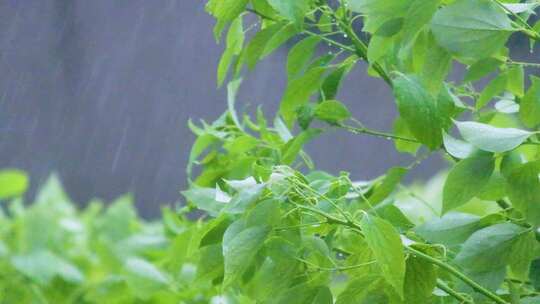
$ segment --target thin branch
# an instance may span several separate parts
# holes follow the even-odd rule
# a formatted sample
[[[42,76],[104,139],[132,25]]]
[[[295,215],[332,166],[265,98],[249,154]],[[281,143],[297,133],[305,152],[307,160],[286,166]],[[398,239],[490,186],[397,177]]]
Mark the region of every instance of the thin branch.
[[[496,303],[501,304],[509,304],[507,302],[494,293],[485,288],[477,283],[461,272],[452,266],[431,256],[424,253],[411,247],[405,247],[410,253],[431,263],[438,266],[443,269],[447,271],[464,282],[476,291],[484,295]]]
[[[436,285],[437,287],[456,299],[461,303],[468,303],[473,304],[474,302],[469,299],[451,288],[444,282],[441,280],[437,279]]]

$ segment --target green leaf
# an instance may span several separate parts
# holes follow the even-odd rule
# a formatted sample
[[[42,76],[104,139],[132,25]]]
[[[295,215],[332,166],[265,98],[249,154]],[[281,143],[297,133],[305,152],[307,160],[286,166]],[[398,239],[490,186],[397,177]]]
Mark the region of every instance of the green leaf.
[[[444,132],[443,135],[443,142],[446,152],[452,156],[456,158],[463,159],[469,157],[476,149],[469,143],[455,138]]]
[[[495,162],[493,155],[489,154],[490,155],[477,155],[460,161],[450,172],[445,183],[443,191],[443,199],[442,212],[445,213],[463,205],[482,191],[483,187],[487,185],[494,170]]]
[[[271,39],[266,43],[265,48],[261,56],[263,58],[271,53],[286,42],[291,38],[297,34],[298,34],[298,28],[293,24],[288,24],[281,28],[277,33],[273,35]]]
[[[514,65],[509,68],[508,73],[507,90],[516,96],[521,97],[523,97],[524,93],[524,70],[522,65]]]
[[[5,199],[22,195],[26,190],[28,186],[28,177],[25,172],[19,170],[13,169],[6,169],[4,170],[0,170],[0,199]]]
[[[316,67],[308,71],[302,76],[291,81],[288,85],[284,93],[280,106],[280,113],[288,126],[291,126],[296,116],[296,109],[302,105],[306,104],[309,100],[310,96],[319,88],[322,82],[322,78],[326,70],[324,67]]]
[[[279,12],[279,14],[289,20],[299,24],[303,22],[304,17],[308,11],[310,7],[310,2],[312,1],[306,0],[297,0],[293,1],[283,0],[268,0],[268,2],[275,10]]]
[[[476,147],[482,150],[496,153],[500,153],[512,150],[524,142],[527,138],[533,134],[532,132],[513,128],[499,128],[489,125],[481,123],[469,121],[470,122],[464,122],[454,121],[463,138],[468,142],[472,144]]]
[[[442,132],[441,134],[442,125],[436,101],[423,87],[417,77],[413,76],[400,74],[394,81],[394,94],[397,101],[399,111],[401,116],[405,121],[412,134],[421,142],[431,149],[435,149],[439,148],[442,142]]]
[[[238,280],[250,265],[255,256],[264,243],[264,242],[270,231],[268,227],[262,226],[256,226],[238,231],[238,227],[231,225],[227,230],[224,237],[223,244],[224,270],[224,279],[223,286],[226,287],[238,282]]]
[[[500,7],[492,1],[486,0],[458,0],[440,9],[436,12],[431,24],[431,28],[439,44],[455,55],[463,58],[476,60],[489,57],[501,49],[504,45],[509,35],[513,29],[511,21]]]
[[[213,13],[216,18],[221,21],[230,22],[240,15],[244,10],[249,0],[221,0],[219,1],[214,1],[215,5],[213,9]]]
[[[405,303],[430,303],[430,299],[435,288],[437,277],[437,273],[434,265],[417,257],[412,256],[407,259],[405,279],[405,298]]]
[[[310,60],[314,52],[316,47],[320,43],[320,38],[316,36],[309,36],[296,44],[289,52],[287,60],[287,74],[289,79],[296,78],[299,73],[304,69]]]
[[[212,188],[193,187],[193,188],[181,192],[182,195],[191,203],[199,209],[208,212],[212,216],[217,216],[222,209],[226,206],[224,203],[216,201],[216,189]]]
[[[169,283],[169,279],[157,268],[151,263],[146,260],[138,258],[129,258],[126,260],[125,267],[127,284],[136,296],[144,300],[148,300],[154,293],[163,288]]]
[[[378,277],[371,275],[367,275],[350,281],[347,286],[339,295],[337,299],[336,304],[369,304],[368,299],[370,294],[374,293],[374,291],[380,287],[380,280]],[[376,302],[379,303],[384,303],[382,302]]]
[[[474,272],[484,272],[498,269],[507,265],[510,256],[512,247],[518,239],[519,236],[525,231],[522,227],[509,223],[502,223],[490,226],[477,231],[464,243],[460,251],[454,261],[464,268]]]
[[[404,14],[409,6],[408,1],[394,0],[378,1],[380,0],[349,0],[347,3],[348,7],[354,12],[360,13],[366,16],[364,30],[373,34],[376,31],[386,22],[397,17],[403,17]]]
[[[513,206],[522,213],[530,223],[536,225],[540,224],[540,197],[540,181],[539,177],[540,171],[540,161],[536,161],[534,162],[530,162],[514,167],[516,168],[511,169],[508,176],[506,176],[507,184],[506,190]]]
[[[422,79],[425,84],[426,88],[431,94],[436,95],[440,91],[451,68],[451,55],[444,49],[435,43],[432,35],[429,35],[428,44],[428,48],[426,51],[424,65],[422,71]]]
[[[522,235],[515,243],[512,248],[509,261],[510,267],[512,274],[525,281],[528,277],[530,265],[532,261],[536,256],[536,250],[538,246],[534,233],[532,231]]]
[[[219,63],[217,71],[217,78],[218,88],[222,85],[226,77],[233,59],[235,55],[239,55],[242,49],[244,41],[244,33],[242,23],[242,18],[236,18],[232,23],[229,29],[227,36],[227,45]]]
[[[292,164],[299,154],[305,144],[323,132],[319,129],[309,129],[302,132],[298,135],[291,139],[283,146],[282,151],[282,163],[288,165]]]
[[[489,58],[482,59],[469,66],[466,73],[464,78],[464,82],[471,82],[476,81],[480,79],[494,71],[503,63],[500,59],[491,57]]]
[[[394,144],[397,151],[405,153],[409,153],[415,155],[417,151],[421,146],[421,144],[416,142],[407,141],[405,140],[395,139]],[[398,117],[394,122],[393,129],[394,134],[401,137],[413,139],[414,137],[405,121],[402,117]]]
[[[449,247],[453,247],[459,245],[469,238],[471,234],[480,228],[480,217],[474,215],[463,213],[451,212],[446,214],[441,218],[436,218],[416,228],[414,231],[424,239],[432,243],[442,244]]]
[[[347,59],[345,64],[336,69],[329,74],[324,80],[322,84],[321,88],[323,92],[325,100],[330,100],[335,99],[340,86],[341,82],[343,78],[352,68],[356,62],[355,60],[349,60]]]
[[[364,235],[366,241],[369,247],[372,251],[381,269],[383,276],[386,280],[395,290],[400,297],[403,297],[403,290],[405,275],[405,260],[404,249],[399,234],[391,224],[384,220],[376,217],[365,214],[360,222],[360,226]]]
[[[351,114],[345,105],[340,102],[336,100],[325,100],[317,105],[315,109],[314,115],[319,119],[332,124],[339,123],[350,118]]]
[[[527,91],[520,104],[520,110],[519,114],[521,119],[525,125],[532,128],[540,124],[540,78],[535,76],[531,76],[531,85]]]
[[[84,276],[79,269],[66,260],[47,250],[39,251],[24,255],[17,255],[12,257],[11,262],[15,269],[39,284],[47,284],[56,277],[59,277],[68,282],[75,283],[80,283],[84,281]]]
[[[283,27],[284,23],[275,23],[270,25],[256,33],[254,37],[251,39],[246,48],[246,60],[247,66],[251,69],[253,69],[262,56],[268,44],[273,36]]]
[[[398,17],[399,18],[394,18],[389,20],[385,22],[375,31],[374,36],[385,37],[391,37],[395,35],[402,29],[404,21],[404,18]]]
[[[394,45],[394,39],[391,37],[373,36],[370,40],[367,51],[367,55],[369,63],[373,63],[378,61],[386,55],[390,51],[391,51]]]
[[[490,82],[483,90],[480,95],[476,102],[476,109],[480,109],[482,108],[491,101],[491,99],[497,95],[501,94],[506,89],[508,77],[506,73],[502,73],[492,80]]]
[[[403,30],[403,40],[406,43],[413,43],[416,36],[421,29],[430,22],[439,5],[442,0],[412,0],[408,9],[406,15],[404,19]]]
[[[408,168],[398,167],[393,167],[387,172],[384,178],[380,184],[376,186],[372,194],[368,197],[369,201],[372,206],[376,205],[381,202],[389,196],[394,191],[401,181],[404,176],[408,171]]]

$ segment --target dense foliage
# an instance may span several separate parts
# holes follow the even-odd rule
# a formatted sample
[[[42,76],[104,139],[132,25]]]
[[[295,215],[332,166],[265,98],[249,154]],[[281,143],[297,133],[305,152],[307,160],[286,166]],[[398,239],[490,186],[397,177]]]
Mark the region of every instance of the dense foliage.
[[[205,7],[216,18],[215,37],[226,45],[217,70],[218,86],[227,82],[228,109],[215,123],[189,123],[197,138],[192,148],[187,170],[191,187],[182,193],[188,205],[177,213],[165,208],[162,223],[146,223],[138,219],[127,198],[121,198],[103,212],[97,203],[79,213],[70,205],[53,177],[27,209],[17,199],[9,204],[2,220],[0,251],[3,302],[86,303],[347,303],[540,303],[540,133],[540,78],[533,75],[540,65],[512,60],[506,43],[512,34],[529,38],[532,52],[540,38],[540,24],[530,21],[539,3],[495,0],[341,0],[210,0]],[[345,171],[336,176],[317,170],[302,146],[322,133],[339,131],[394,140],[396,149],[413,157],[411,163],[389,169],[385,175],[366,181],[353,181]],[[344,102],[338,101],[340,82],[360,62],[368,63],[367,73],[382,80],[394,94],[398,115],[390,133],[371,129],[352,117]],[[244,73],[289,40],[293,45],[287,57],[287,83],[278,112],[271,122],[259,107],[255,116],[235,112],[235,101]],[[402,179],[431,153],[440,153],[450,166],[425,184],[404,185]],[[14,171],[0,177],[0,197],[18,196],[27,182]],[[448,81],[452,68],[466,66],[464,79]],[[197,209],[206,213],[200,220],[187,220],[185,213]]]

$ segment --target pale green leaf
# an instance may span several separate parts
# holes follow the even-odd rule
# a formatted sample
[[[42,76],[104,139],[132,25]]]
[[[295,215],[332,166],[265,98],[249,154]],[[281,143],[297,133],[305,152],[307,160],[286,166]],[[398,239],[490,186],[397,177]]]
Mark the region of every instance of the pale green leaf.
[[[530,137],[534,133],[527,131],[514,128],[502,128],[494,127],[490,125],[476,122],[469,121],[465,122],[455,121],[455,123],[462,136],[465,140],[481,150],[498,153],[500,153],[512,150],[517,147]]]

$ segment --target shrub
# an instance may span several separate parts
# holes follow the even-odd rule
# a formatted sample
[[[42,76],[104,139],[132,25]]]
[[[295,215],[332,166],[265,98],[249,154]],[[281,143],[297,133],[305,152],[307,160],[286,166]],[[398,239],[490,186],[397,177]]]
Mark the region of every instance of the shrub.
[[[537,239],[540,220],[540,80],[533,75],[526,81],[526,70],[535,71],[540,65],[511,60],[506,43],[511,34],[526,35],[533,45],[540,40],[539,26],[527,23],[538,3],[491,0],[382,0],[319,1],[315,0],[210,0],[205,7],[216,18],[215,37],[227,43],[217,71],[218,86],[227,82],[228,109],[215,123],[189,124],[197,138],[192,148],[187,171],[191,187],[182,193],[188,205],[176,213],[165,208],[162,223],[142,222],[124,197],[103,212],[94,203],[81,213],[73,210],[53,178],[28,209],[16,201],[9,205],[9,216],[3,217],[2,284],[7,302],[23,298],[27,301],[97,303],[350,303],[540,303],[540,253]],[[352,181],[346,171],[336,176],[317,170],[302,146],[322,133],[338,130],[393,140],[398,151],[411,154],[415,160],[370,181]],[[394,94],[399,114],[390,133],[371,129],[352,117],[345,104],[337,100],[341,80],[361,61],[368,63],[367,73],[384,81]],[[287,57],[287,83],[277,116],[270,123],[260,107],[255,116],[235,112],[236,95],[244,72],[289,40],[296,42]],[[449,169],[423,184],[407,186],[402,179],[428,155],[438,153],[448,160]],[[463,81],[448,81],[450,70],[458,64],[468,67]],[[200,220],[188,220],[185,213],[196,209],[206,213]]]

